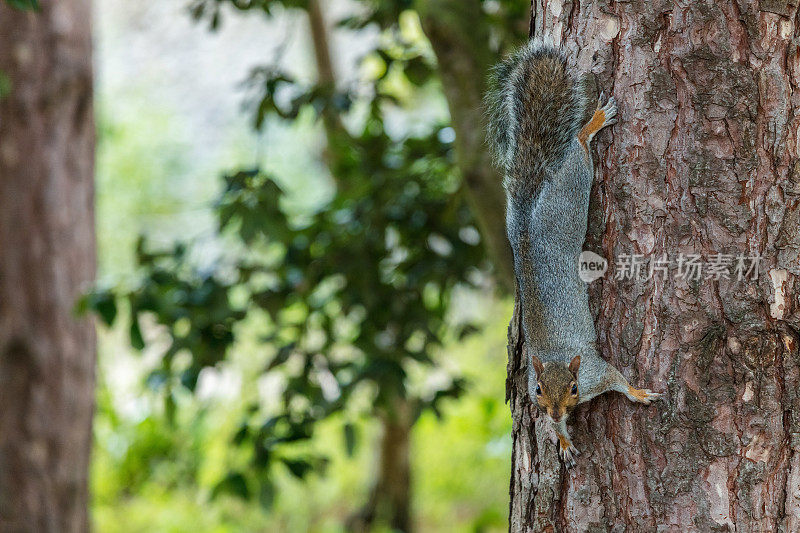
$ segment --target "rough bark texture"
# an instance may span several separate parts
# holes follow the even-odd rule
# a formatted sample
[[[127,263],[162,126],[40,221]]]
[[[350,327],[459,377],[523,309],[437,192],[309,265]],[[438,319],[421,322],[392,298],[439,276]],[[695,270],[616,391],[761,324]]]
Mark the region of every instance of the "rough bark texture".
[[[627,2],[537,0],[536,34],[553,34],[578,69],[594,73],[599,87],[617,97],[620,123],[599,135],[594,151],[599,160],[586,246],[610,260],[609,274],[589,286],[601,351],[632,383],[666,393],[663,402],[649,407],[633,404],[620,395],[607,394],[579,407],[569,423],[574,442],[581,453],[577,467],[567,473],[557,460],[551,428],[530,411],[518,308],[510,326],[508,395],[514,419],[510,517],[510,531],[739,531],[800,532],[800,382],[798,280],[800,273],[800,115],[800,55],[798,51],[797,2],[778,1],[746,2],[635,0]],[[680,252],[704,254],[706,261],[713,253],[759,255],[763,258],[758,281],[676,279],[674,263],[666,280],[614,280],[615,260],[621,253],[676,257]]]
[[[514,285],[513,259],[505,231],[505,195],[500,187],[501,177],[492,164],[485,137],[483,96],[490,66],[495,59],[488,46],[490,36],[479,0],[417,0],[414,5],[420,15],[425,33],[431,43],[438,62],[438,68],[456,136],[457,164],[461,172],[465,191],[495,270],[499,285],[510,293]]]
[[[77,298],[94,278],[93,159],[94,136],[89,2],[85,0],[43,1],[40,13],[18,12],[0,2],[0,70],[12,81],[11,94],[0,101],[0,407],[0,532],[79,532],[88,530],[88,470],[94,390],[95,337],[91,321],[74,317],[73,309]]]

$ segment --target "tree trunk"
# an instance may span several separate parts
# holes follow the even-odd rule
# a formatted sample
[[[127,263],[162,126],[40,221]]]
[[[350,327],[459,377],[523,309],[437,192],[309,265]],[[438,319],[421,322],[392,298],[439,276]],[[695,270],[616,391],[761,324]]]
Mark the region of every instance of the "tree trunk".
[[[370,531],[375,525],[389,525],[393,531],[409,533],[414,530],[411,508],[411,491],[410,437],[414,419],[413,407],[408,401],[399,399],[395,403],[395,410],[391,413],[381,413],[379,417],[382,429],[376,477],[367,502],[363,509],[349,521],[348,529],[358,532]]]
[[[518,307],[510,327],[508,393],[514,421],[510,514],[510,531],[796,532],[800,530],[800,385],[798,278],[800,274],[800,179],[798,117],[800,76],[795,1],[681,2],[634,0],[627,2],[537,0],[537,34],[553,34],[564,46],[572,65],[595,74],[598,86],[617,97],[620,123],[600,135],[594,152],[599,162],[586,247],[610,259],[609,274],[589,286],[601,352],[634,384],[665,393],[663,401],[647,408],[611,392],[577,408],[570,423],[574,443],[581,453],[576,468],[568,472],[558,463],[551,428],[530,410]],[[730,278],[690,280],[680,277],[675,261],[680,254],[701,254],[707,263],[715,253],[762,257],[758,280]],[[667,276],[637,281],[614,278],[622,254],[643,254],[645,260],[666,255],[673,260]]]
[[[421,18],[424,31],[431,43],[438,62],[438,69],[450,111],[452,124],[456,134],[456,162],[462,176],[464,190],[478,225],[489,256],[495,268],[495,276],[500,286],[510,293],[514,286],[513,257],[505,234],[505,196],[500,185],[502,178],[492,163],[485,137],[483,96],[490,67],[495,59],[488,46],[490,36],[480,2],[476,0],[417,0],[414,4]]]
[[[15,11],[0,1],[0,70],[11,84],[11,93],[0,101],[0,407],[0,531],[71,532],[88,531],[88,471],[94,391],[95,340],[93,323],[76,317],[72,310],[81,292],[89,288],[95,273],[93,198],[94,127],[92,109],[90,6],[87,0],[43,1],[40,13]]]

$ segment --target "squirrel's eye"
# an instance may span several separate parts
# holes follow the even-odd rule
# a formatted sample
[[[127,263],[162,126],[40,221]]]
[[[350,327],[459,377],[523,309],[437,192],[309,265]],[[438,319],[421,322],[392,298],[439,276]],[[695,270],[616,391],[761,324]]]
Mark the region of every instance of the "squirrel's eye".
[[[535,392],[537,396],[541,396],[542,394],[541,388],[539,384],[537,384],[536,390]]]
[[[578,393],[577,384],[573,382],[571,392],[573,396],[577,396]]]

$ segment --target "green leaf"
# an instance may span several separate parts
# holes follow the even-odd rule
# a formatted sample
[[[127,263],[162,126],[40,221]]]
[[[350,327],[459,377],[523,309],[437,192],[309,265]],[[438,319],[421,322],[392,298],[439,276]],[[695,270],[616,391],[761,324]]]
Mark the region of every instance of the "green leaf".
[[[345,423],[343,430],[344,440],[346,452],[348,457],[353,457],[356,447],[357,440],[356,427],[351,423]]]
[[[175,397],[173,393],[169,393],[165,398],[164,402],[164,406],[166,419],[171,427],[175,422],[175,418],[177,410],[177,403]]]
[[[479,332],[480,328],[474,324],[465,324],[458,332],[458,340],[463,341],[467,337],[474,334]]]
[[[87,310],[92,310],[99,315],[103,322],[108,326],[112,326],[117,314],[117,305],[113,294],[109,291],[104,291],[100,290],[88,294],[80,299],[75,309],[80,313],[84,312]]]
[[[271,509],[274,504],[276,493],[274,484],[268,479],[264,479],[261,483],[259,494],[259,501],[262,506],[266,509]]]
[[[233,471],[227,474],[226,477],[217,484],[212,491],[212,498],[216,498],[222,495],[232,495],[244,499],[248,499],[250,496],[250,491],[246,479],[242,473]]]
[[[407,62],[405,67],[404,72],[409,81],[415,85],[419,86],[423,85],[431,78],[433,71],[425,59],[421,56],[417,56]]]
[[[193,392],[195,390],[200,371],[198,367],[193,366],[186,369],[181,373],[180,380],[182,385],[189,390]]]
[[[303,460],[299,460],[283,459],[283,461],[286,466],[293,475],[299,479],[303,479],[314,467],[308,462]]]
[[[250,429],[248,424],[245,422],[242,423],[232,439],[232,443],[235,445],[240,445],[247,440],[250,434]]]
[[[139,324],[138,315],[134,312],[131,318],[130,333],[130,339],[131,345],[134,349],[139,350],[143,349],[145,345]]]
[[[297,343],[291,343],[281,347],[273,360],[272,360],[267,368],[267,371],[272,370],[276,367],[281,365],[286,362],[291,355],[294,351]]]

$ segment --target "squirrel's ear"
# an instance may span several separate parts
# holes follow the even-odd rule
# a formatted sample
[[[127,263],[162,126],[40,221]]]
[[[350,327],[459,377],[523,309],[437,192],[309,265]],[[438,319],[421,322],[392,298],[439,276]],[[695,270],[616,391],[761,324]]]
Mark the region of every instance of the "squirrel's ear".
[[[581,358],[580,355],[576,355],[571,361],[568,368],[576,376],[580,365]]]
[[[538,377],[542,376],[543,370],[543,365],[541,361],[537,356],[533,355],[531,357],[531,361],[534,368]]]

